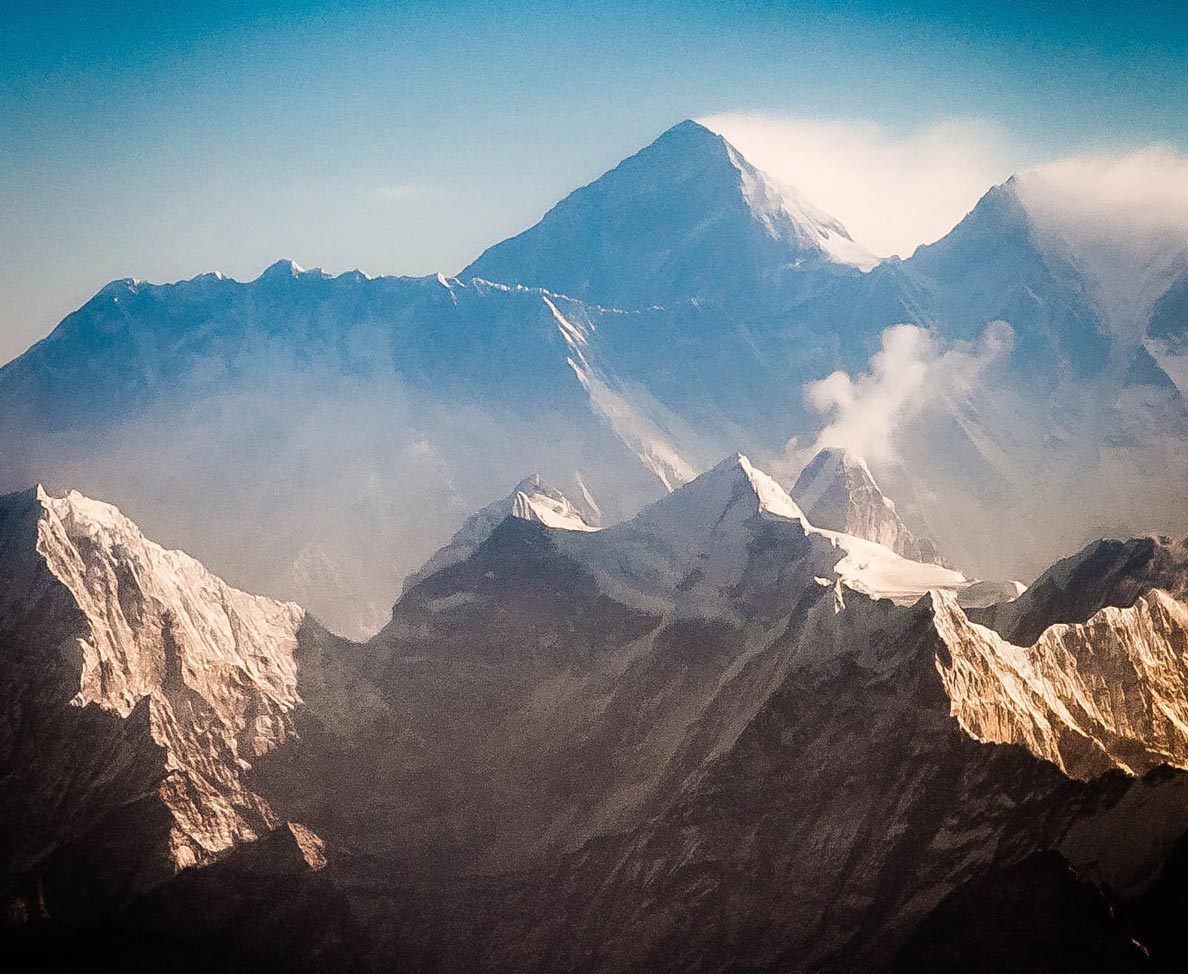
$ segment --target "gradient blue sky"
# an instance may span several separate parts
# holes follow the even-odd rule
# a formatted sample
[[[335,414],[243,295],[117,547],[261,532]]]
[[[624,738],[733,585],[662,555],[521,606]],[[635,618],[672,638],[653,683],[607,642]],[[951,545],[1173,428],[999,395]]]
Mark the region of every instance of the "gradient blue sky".
[[[777,117],[864,120],[902,139],[939,122],[970,119],[994,132],[996,167],[1006,169],[1074,152],[1127,149],[1157,142],[1188,151],[1188,4],[1182,3],[766,3],[363,3],[47,4],[0,0],[0,362],[16,355],[112,277],[172,280],[215,269],[247,279],[280,255],[336,271],[358,266],[369,273],[455,272],[485,246],[532,223],[547,206],[685,117],[757,112]]]

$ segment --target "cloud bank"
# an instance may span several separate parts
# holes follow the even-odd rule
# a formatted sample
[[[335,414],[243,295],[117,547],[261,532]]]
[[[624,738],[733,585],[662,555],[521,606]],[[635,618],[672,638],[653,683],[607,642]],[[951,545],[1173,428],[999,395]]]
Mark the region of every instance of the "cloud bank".
[[[990,123],[979,121],[950,121],[925,127],[904,135],[893,133],[873,122],[780,117],[760,114],[720,114],[698,120],[733,143],[749,161],[779,181],[797,188],[806,198],[840,220],[855,239],[880,256],[907,256],[920,244],[932,242],[947,233],[971,209],[988,188],[1008,178],[1018,166],[1007,137]]]

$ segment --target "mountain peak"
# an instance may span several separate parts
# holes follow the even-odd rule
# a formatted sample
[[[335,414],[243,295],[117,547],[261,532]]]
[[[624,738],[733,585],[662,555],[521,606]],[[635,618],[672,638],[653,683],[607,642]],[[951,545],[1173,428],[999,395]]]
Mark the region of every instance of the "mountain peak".
[[[590,532],[597,530],[596,518],[590,513],[585,513],[569,500],[564,493],[548,484],[539,473],[533,473],[519,482],[509,495],[484,507],[466,519],[447,545],[438,550],[422,567],[408,576],[403,586],[406,592],[425,579],[467,558],[509,517],[541,524],[548,528],[567,531]]]
[[[809,271],[833,273],[868,269],[878,261],[852,240],[841,223],[807,203],[793,190],[781,187],[753,166],[721,136],[690,119],[676,125],[592,183],[577,190],[550,209],[534,227],[487,250],[460,276],[528,285],[614,307],[638,308],[696,299],[745,306],[778,300],[821,286],[820,279]]]
[[[819,452],[802,471],[793,488],[792,495],[815,526],[848,534],[884,545],[899,554],[914,561],[943,564],[935,543],[930,538],[914,534],[901,519],[893,501],[884,495],[864,459],[843,448],[827,447]]]
[[[280,259],[275,262],[265,269],[257,279],[259,281],[283,280],[294,278],[305,273],[305,269],[291,259]]]

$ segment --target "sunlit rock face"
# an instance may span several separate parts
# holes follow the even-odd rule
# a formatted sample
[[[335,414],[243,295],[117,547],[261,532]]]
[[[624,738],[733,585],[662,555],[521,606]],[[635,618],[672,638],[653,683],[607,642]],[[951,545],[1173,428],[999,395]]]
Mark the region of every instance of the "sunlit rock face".
[[[0,638],[4,645],[0,668],[0,759],[5,770],[3,817],[14,842],[4,869],[9,879],[27,869],[54,871],[54,860],[112,858],[96,880],[109,880],[122,895],[189,865],[201,864],[275,826],[277,817],[244,780],[254,761],[293,737],[291,714],[299,702],[295,656],[305,613],[297,606],[245,594],[226,585],[187,555],[156,546],[114,507],[72,493],[54,498],[39,489],[0,498]]]
[[[384,630],[366,644],[351,644],[322,630],[297,607],[235,591],[186,556],[155,546],[113,508],[76,495],[14,494],[0,502],[0,691],[3,695],[3,818],[14,849],[3,878],[11,914],[51,924],[99,919],[203,954],[208,938],[221,937],[244,959],[263,948],[248,920],[267,898],[267,936],[290,932],[315,957],[353,969],[544,971],[882,971],[946,895],[1055,849],[1079,878],[1138,904],[1188,824],[1188,776],[1159,764],[1188,765],[1188,749],[1178,731],[1187,621],[1176,546],[1141,549],[1104,589],[1082,588],[1077,571],[1058,570],[1042,604],[1056,614],[1138,591],[1127,605],[1096,607],[1087,620],[1051,623],[1030,646],[971,621],[957,600],[971,583],[951,568],[909,560],[877,542],[817,526],[777,483],[743,455],[733,455],[623,523],[597,530],[568,496],[530,477],[495,512],[471,522],[401,595]]]
[[[1083,624],[1053,624],[1031,646],[1015,646],[988,629],[970,623],[953,599],[939,594],[934,597],[937,627],[948,650],[948,659],[938,661],[938,669],[950,698],[953,715],[971,735],[980,740],[1023,745],[1036,755],[1056,763],[1070,775],[1088,778],[1116,767],[1139,775],[1164,762],[1188,768],[1188,702],[1184,692],[1188,682],[1188,607],[1161,589],[1154,589],[1127,608],[1104,607]]]
[[[900,517],[893,502],[883,494],[864,460],[844,449],[826,448],[819,452],[801,472],[791,493],[814,525],[857,536],[881,544],[914,561],[945,563],[934,540],[911,531]]]

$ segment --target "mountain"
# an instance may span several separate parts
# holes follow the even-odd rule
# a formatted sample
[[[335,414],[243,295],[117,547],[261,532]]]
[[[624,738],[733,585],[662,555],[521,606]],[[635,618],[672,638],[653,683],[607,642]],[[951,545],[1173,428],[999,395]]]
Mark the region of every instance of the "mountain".
[[[841,448],[825,448],[820,451],[801,472],[791,493],[813,524],[880,543],[911,560],[941,564],[945,563],[932,539],[915,535],[902,521],[893,502],[883,494],[864,460]]]
[[[853,240],[842,225],[753,167],[724,138],[687,119],[592,183],[575,191],[552,208],[535,226],[488,249],[458,276],[541,287],[604,306],[629,309],[696,299],[739,308],[770,303],[774,294],[794,294],[811,287],[808,271],[870,270],[878,260]]]
[[[1182,565],[1168,555],[1129,609],[1103,608],[1085,624],[1049,626],[1034,646],[1015,647],[968,618],[955,599],[967,581],[945,567],[911,562],[877,543],[814,526],[777,482],[736,454],[619,524],[593,531],[553,520],[568,505],[534,477],[520,485],[503,520],[408,585],[383,631],[364,645],[334,638],[295,606],[238,593],[183,554],[156,547],[109,504],[31,490],[0,501],[0,676],[5,718],[0,765],[7,850],[1,885],[15,927],[5,942],[35,951],[89,942],[96,961],[128,940],[202,963],[245,963],[272,950],[284,969],[559,970],[881,970],[946,895],[1051,850],[1127,909],[1136,909],[1188,825],[1188,776],[1159,764],[1188,766],[1179,653],[1188,632]]]
[[[8,419],[0,433],[0,491],[38,482],[117,497],[156,533],[194,552],[237,583],[306,602],[334,628],[352,635],[369,635],[383,624],[394,587],[448,538],[464,514],[490,501],[490,483],[514,483],[526,469],[537,469],[576,498],[590,490],[608,518],[621,518],[664,491],[662,478],[691,477],[693,467],[673,450],[663,454],[663,421],[623,402],[615,384],[590,363],[579,376],[570,362],[591,326],[580,305],[541,292],[439,279],[368,279],[356,273],[333,278],[283,262],[248,284],[211,276],[164,287],[129,281],[112,283],[25,355],[0,370],[0,409]],[[701,463],[697,446],[687,442],[684,454]]]
[[[232,847],[271,831],[280,819],[246,779],[252,764],[293,737],[292,711],[300,704],[296,673],[299,644],[316,627],[297,606],[245,594],[228,586],[187,555],[152,544],[115,508],[72,493],[53,498],[39,488],[0,498],[0,638],[2,645],[0,748],[4,784],[1,811],[6,842],[1,886],[36,886],[37,897],[54,916],[94,907],[88,898],[110,896],[118,903],[189,866],[210,863]]]
[[[1145,346],[1166,373],[1171,377],[1182,395],[1188,395],[1188,270],[1185,270],[1154,304],[1146,330]]]
[[[587,510],[583,513],[563,493],[547,484],[539,474],[533,474],[519,483],[508,497],[490,504],[469,517],[447,545],[440,549],[419,569],[405,579],[405,587],[412,587],[422,579],[469,557],[507,517],[544,524],[549,527],[567,530],[588,531],[597,529],[598,508],[591,497],[586,498]]]
[[[113,281],[0,374],[0,492],[40,483],[115,498],[154,536],[193,553],[232,584],[304,605],[334,631],[363,640],[382,627],[399,584],[448,541],[466,515],[491,503],[526,470],[537,470],[569,498],[596,497],[605,524],[615,524],[739,450],[790,481],[820,440],[878,460],[879,484],[908,524],[924,523],[944,557],[981,579],[1032,578],[1062,554],[1104,537],[1188,531],[1188,410],[1174,383],[1174,292],[1141,328],[1117,320],[1118,280],[1104,301],[1093,261],[1052,215],[1051,187],[1022,177],[993,189],[949,235],[911,256],[862,271],[833,249],[842,232],[756,171],[717,135],[686,122],[561,204],[534,229],[495,247],[466,271],[504,280],[332,276],[281,261],[250,283],[209,274],[168,285]],[[853,394],[836,405],[805,395],[822,383]],[[889,355],[885,330],[906,323],[911,340]],[[860,414],[877,437],[842,435]]]

